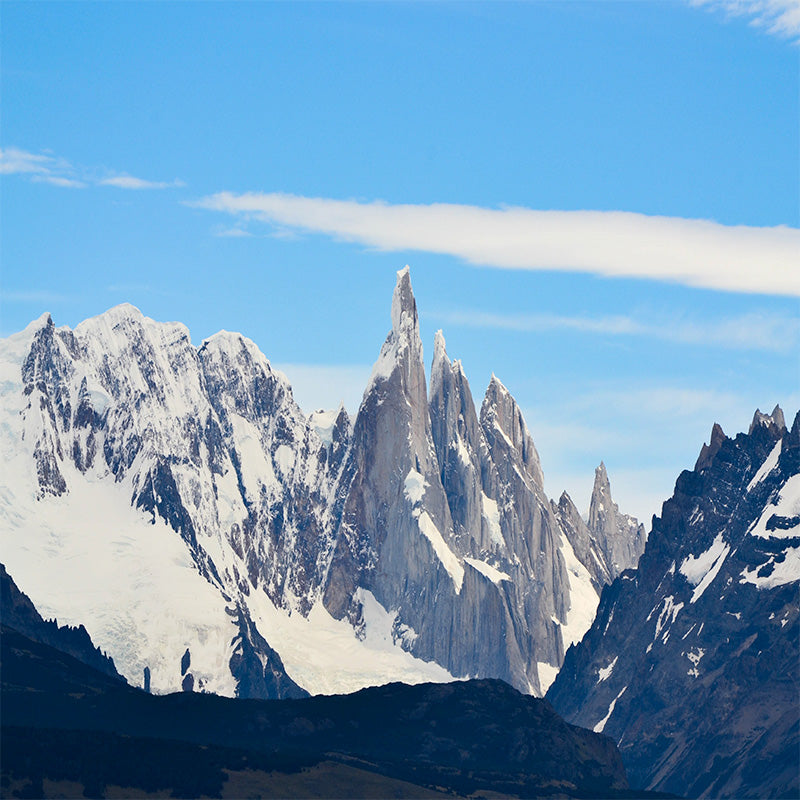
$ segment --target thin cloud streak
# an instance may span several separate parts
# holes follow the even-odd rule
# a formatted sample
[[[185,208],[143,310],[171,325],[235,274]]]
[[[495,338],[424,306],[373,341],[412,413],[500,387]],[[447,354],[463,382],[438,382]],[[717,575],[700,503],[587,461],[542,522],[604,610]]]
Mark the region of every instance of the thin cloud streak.
[[[84,188],[88,185],[85,182],[72,178],[55,175],[46,175],[36,174],[31,177],[31,180],[38,183],[48,183],[52,185],[64,188]]]
[[[521,332],[540,332],[566,330],[575,332],[613,336],[626,336],[650,338],[681,344],[719,347],[730,349],[788,352],[800,347],[800,318],[755,312],[732,318],[713,321],[697,321],[682,319],[643,320],[628,316],[585,317],[556,315],[547,313],[510,315],[468,310],[424,313],[422,315],[450,325],[473,328],[507,330]]]
[[[170,182],[159,182],[147,180],[128,175],[120,175],[102,179],[98,181],[98,185],[133,190],[162,189],[180,187],[186,185],[181,181],[177,180]]]
[[[57,304],[60,303],[72,302],[74,297],[47,291],[33,290],[23,290],[21,291],[3,291],[2,298],[4,302],[13,303]]]
[[[711,221],[646,215],[619,211],[541,211],[517,207],[495,209],[453,204],[393,205],[379,201],[367,203],[273,193],[243,193],[220,192],[193,202],[189,205],[321,234],[385,251],[413,250],[455,256],[475,265],[505,269],[542,270],[588,273],[609,277],[641,278],[668,281],[694,287],[749,293],[800,296],[800,271],[796,268],[800,247],[800,230],[784,226],[773,227],[725,226]]]

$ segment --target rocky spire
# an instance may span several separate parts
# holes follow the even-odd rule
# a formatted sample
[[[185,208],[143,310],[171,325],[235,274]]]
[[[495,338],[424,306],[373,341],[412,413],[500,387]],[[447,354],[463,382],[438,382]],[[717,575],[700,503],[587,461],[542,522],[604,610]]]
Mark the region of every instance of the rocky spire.
[[[482,551],[494,551],[503,544],[498,524],[492,525],[484,513],[482,474],[488,478],[487,447],[479,422],[468,382],[459,361],[451,362],[447,356],[444,336],[439,330],[435,337],[429,404],[432,434],[443,487],[447,497],[458,549],[464,555],[477,555]]]
[[[721,426],[715,422],[713,426],[708,444],[704,443],[701,450],[695,465],[695,470],[699,471],[708,467],[724,441],[727,438]]]
[[[519,406],[508,390],[493,373],[482,404],[480,418],[483,429],[492,450],[514,449],[519,453],[526,472],[538,487],[542,490],[544,481],[538,453],[531,437]],[[494,457],[495,464],[499,461],[498,457]]]
[[[612,579],[628,568],[635,567],[644,549],[646,538],[645,528],[634,518],[620,512],[618,506],[612,501],[610,483],[604,463],[602,461],[595,471],[595,480],[590,505],[588,527],[602,551]]]
[[[392,327],[381,349],[355,421],[345,480],[349,481],[338,532],[338,539],[324,596],[327,608],[337,617],[348,615],[354,618],[360,613],[354,600],[357,587],[370,590],[385,608],[409,607],[408,622],[419,634],[425,625],[422,608],[415,610],[406,597],[410,586],[417,595],[460,592],[464,568],[452,550],[452,526],[432,438],[417,312],[407,266],[398,272],[391,313]]]
[[[771,414],[763,414],[757,407],[748,431],[748,435],[752,434],[756,427],[763,425],[771,429],[775,427],[775,433],[778,434],[783,431],[786,427],[785,419],[782,410],[779,405],[776,405]]]

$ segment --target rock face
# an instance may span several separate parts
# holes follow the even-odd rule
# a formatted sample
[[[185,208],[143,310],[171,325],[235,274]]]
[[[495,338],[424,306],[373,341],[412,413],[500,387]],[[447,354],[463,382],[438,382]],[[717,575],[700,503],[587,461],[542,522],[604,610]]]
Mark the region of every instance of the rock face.
[[[9,567],[39,608],[70,623],[83,622],[130,682],[161,692],[180,688],[256,697],[283,697],[312,692],[347,691],[390,680],[445,680],[455,676],[500,677],[526,693],[541,694],[551,682],[569,644],[578,640],[591,623],[601,586],[636,561],[644,531],[612,504],[604,467],[588,528],[567,497],[556,507],[546,498],[538,455],[519,408],[501,381],[493,377],[478,412],[459,361],[449,361],[443,336],[437,335],[428,393],[416,305],[407,268],[399,273],[391,310],[392,325],[354,420],[342,409],[305,416],[292,398],[291,387],[249,339],[222,331],[194,348],[183,325],[153,322],[131,306],[119,306],[72,329],[56,328],[47,314],[0,345],[0,368],[3,372],[0,438],[10,464],[0,501]]]
[[[730,439],[715,424],[709,445],[704,445],[694,471],[683,471],[653,528],[636,572],[623,572],[603,593],[596,619],[583,641],[568,652],[562,669],[546,696],[567,720],[609,735],[618,743],[632,785],[694,797],[785,797],[798,795],[800,768],[800,596],[800,414],[788,432],[779,407],[769,416],[757,411],[749,432]]]

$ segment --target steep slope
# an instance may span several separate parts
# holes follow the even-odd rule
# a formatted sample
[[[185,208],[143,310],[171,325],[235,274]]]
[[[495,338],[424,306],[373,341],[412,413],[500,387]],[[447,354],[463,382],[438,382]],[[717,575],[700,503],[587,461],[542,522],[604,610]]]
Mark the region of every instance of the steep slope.
[[[338,491],[345,498],[323,601],[328,611],[358,627],[375,605],[392,619],[391,638],[419,658],[436,661],[457,676],[500,677],[523,691],[542,694],[563,660],[564,646],[578,640],[589,626],[597,604],[599,586],[573,548],[545,494],[539,457],[518,405],[503,384],[493,375],[478,414],[461,364],[448,358],[443,334],[437,333],[428,396],[416,306],[407,268],[399,272],[392,307],[392,328],[381,350],[354,424],[351,448],[344,465]]]
[[[568,720],[608,734],[619,744],[632,784],[694,797],[795,797],[800,787],[800,595],[800,414],[787,432],[779,407],[770,416],[757,412],[749,432],[730,439],[715,424],[709,445],[704,445],[694,471],[684,471],[654,525],[637,571],[624,573],[605,589],[594,624],[581,643],[568,652],[561,672],[546,696]]]

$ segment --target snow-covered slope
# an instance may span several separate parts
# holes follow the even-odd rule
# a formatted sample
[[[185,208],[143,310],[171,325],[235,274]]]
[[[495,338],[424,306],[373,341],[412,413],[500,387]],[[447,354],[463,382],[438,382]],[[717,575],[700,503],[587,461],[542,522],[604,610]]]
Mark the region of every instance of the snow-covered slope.
[[[183,326],[152,322],[130,306],[121,306],[71,329],[56,329],[47,315],[0,345],[3,473],[0,514],[3,523],[2,556],[11,574],[43,614],[73,625],[83,623],[96,643],[110,654],[129,682],[144,686],[146,669],[152,691],[174,691],[185,685],[229,695],[278,696],[301,694],[295,683],[310,691],[346,691],[390,680],[441,680],[449,677],[443,669],[417,660],[382,640],[360,639],[319,606],[320,587],[331,545],[325,534],[335,462],[340,441],[325,445],[294,403],[288,383],[246,338],[221,332],[195,350]],[[267,642],[278,638],[286,664]],[[308,643],[317,642],[318,657],[308,660]]]
[[[600,586],[612,573],[605,541],[561,515],[544,495],[541,465],[520,410],[503,384],[493,377],[478,414],[460,363],[448,360],[443,336],[438,335],[428,396],[416,307],[407,268],[398,274],[389,332],[354,421],[343,410],[304,417],[287,382],[250,340],[222,331],[195,348],[182,324],[154,322],[126,304],[70,329],[55,327],[48,314],[0,344],[0,438],[5,461],[0,489],[1,557],[19,586],[45,615],[84,626],[129,680],[159,692],[185,688],[261,697],[350,690],[392,680],[446,680],[461,676],[501,677],[538,695],[554,677],[569,643],[578,639],[591,622]]]

